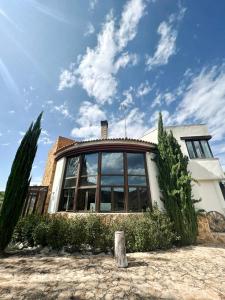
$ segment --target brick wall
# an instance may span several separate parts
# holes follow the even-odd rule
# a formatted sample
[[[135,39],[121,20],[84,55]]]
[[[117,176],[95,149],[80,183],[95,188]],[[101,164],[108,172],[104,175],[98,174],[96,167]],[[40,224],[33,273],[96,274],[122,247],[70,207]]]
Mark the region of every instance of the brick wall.
[[[48,157],[46,163],[44,174],[42,181],[42,185],[47,186],[48,186],[48,192],[45,204],[45,207],[44,212],[47,212],[50,199],[51,193],[54,177],[56,166],[55,156],[55,152],[59,150],[61,148],[74,143],[74,140],[73,140],[59,136],[55,143],[50,150],[48,154]]]

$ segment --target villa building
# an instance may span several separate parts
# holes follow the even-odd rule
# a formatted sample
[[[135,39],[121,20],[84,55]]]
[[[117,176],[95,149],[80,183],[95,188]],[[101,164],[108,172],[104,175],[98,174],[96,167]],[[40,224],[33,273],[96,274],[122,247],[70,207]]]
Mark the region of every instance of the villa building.
[[[87,212],[92,211],[102,213],[118,213],[141,212],[152,206],[155,201],[161,209],[163,205],[160,199],[160,192],[157,177],[157,167],[154,160],[157,150],[157,130],[153,130],[139,139],[119,138],[108,138],[108,121],[101,121],[101,139],[79,142],[63,137],[59,137],[49,153],[42,184],[47,196],[41,199],[33,193],[27,201],[26,211],[37,210],[43,212],[54,213],[62,211],[79,212]],[[210,136],[206,125],[190,125],[186,126],[170,126],[165,129],[171,130],[181,147],[182,152],[189,157],[189,169],[193,178],[193,195],[195,199],[201,199],[197,206],[207,211],[217,211],[225,215],[224,173],[218,158],[214,158],[209,144]]]

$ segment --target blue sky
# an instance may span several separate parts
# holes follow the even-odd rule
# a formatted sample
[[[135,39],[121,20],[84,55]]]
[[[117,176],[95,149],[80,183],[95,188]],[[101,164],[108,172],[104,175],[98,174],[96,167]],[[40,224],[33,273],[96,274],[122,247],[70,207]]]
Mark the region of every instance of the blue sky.
[[[225,2],[221,0],[214,1],[206,0],[191,1],[155,0],[132,0],[124,1],[84,0],[80,1],[70,0],[65,1],[57,0],[40,1],[36,0],[0,0],[0,99],[1,103],[0,118],[0,189],[4,189],[13,159],[21,138],[31,122],[43,110],[42,132],[37,155],[32,172],[32,183],[39,183],[43,174],[47,153],[58,135],[69,137],[76,140],[97,138],[100,133],[99,124],[101,119],[108,119],[111,137],[124,137],[124,114],[127,118],[128,136],[137,138],[142,136],[144,132],[154,127],[159,110],[163,112],[165,124],[207,123],[214,138],[211,143],[215,156],[220,158],[223,168],[225,165]]]

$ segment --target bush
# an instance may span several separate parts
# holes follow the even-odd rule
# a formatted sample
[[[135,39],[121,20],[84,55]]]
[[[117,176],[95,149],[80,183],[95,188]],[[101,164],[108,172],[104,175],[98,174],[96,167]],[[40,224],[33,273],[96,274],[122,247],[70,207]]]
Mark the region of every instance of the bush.
[[[46,221],[46,217],[38,215],[32,214],[20,219],[19,220],[15,228],[12,240],[14,242],[20,242],[24,243],[25,242],[32,246],[34,245],[33,233],[37,225],[42,221]]]
[[[47,239],[49,232],[49,223],[45,222],[40,222],[34,229],[33,233],[32,237],[33,235],[34,244],[43,246],[47,246],[48,242],[48,237]]]
[[[86,235],[85,224],[86,222],[84,218],[73,218],[75,219],[70,219],[68,222],[68,230],[67,228],[68,234],[68,247],[69,245],[72,249],[73,250],[77,250],[75,251],[82,249],[83,244],[85,244],[86,240]]]
[[[78,251],[89,247],[93,250],[100,248],[103,252],[109,248],[113,249],[114,241],[114,232],[122,229],[125,233],[127,252],[142,251],[149,251],[159,249],[166,249],[172,246],[174,242],[177,238],[172,230],[173,227],[166,213],[160,211],[155,206],[153,210],[143,214],[133,215],[129,215],[125,218],[114,220],[109,223],[105,223],[99,215],[91,214],[86,217],[79,217],[72,219],[68,219],[60,216],[44,217],[33,215],[21,219],[18,224],[14,233],[14,242],[25,242],[32,246],[36,245],[48,246],[59,251],[62,247],[69,247],[73,250]]]
[[[69,238],[68,232],[69,234],[68,228],[69,228],[68,224],[68,220],[62,217],[53,217],[52,219],[51,217],[49,224],[48,223],[48,228],[46,236],[46,242],[48,246],[52,247],[52,249],[59,250],[64,246],[67,246]]]
[[[89,245],[95,249],[98,248],[105,250],[109,244],[108,239],[109,233],[108,226],[104,224],[100,217],[97,215],[91,214],[86,218],[85,223],[85,233],[86,235],[85,242],[88,246]]]

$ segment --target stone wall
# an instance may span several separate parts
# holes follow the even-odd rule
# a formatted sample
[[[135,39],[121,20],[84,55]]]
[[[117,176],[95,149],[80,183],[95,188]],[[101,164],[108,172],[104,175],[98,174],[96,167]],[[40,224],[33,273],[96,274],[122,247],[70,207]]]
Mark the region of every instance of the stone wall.
[[[225,246],[225,233],[215,232],[211,231],[207,217],[204,215],[200,216],[198,216],[198,233],[197,242],[200,243],[222,244],[224,244]]]
[[[55,152],[59,150],[61,148],[71,144],[75,142],[74,141],[70,139],[59,136],[55,143],[50,150],[48,154],[47,162],[46,163],[44,174],[42,181],[42,185],[44,186],[48,186],[48,193],[46,199],[44,212],[47,212],[51,194],[54,177],[56,166],[55,156]]]

